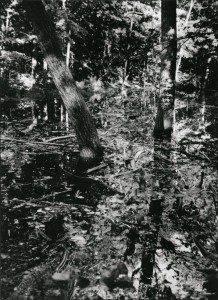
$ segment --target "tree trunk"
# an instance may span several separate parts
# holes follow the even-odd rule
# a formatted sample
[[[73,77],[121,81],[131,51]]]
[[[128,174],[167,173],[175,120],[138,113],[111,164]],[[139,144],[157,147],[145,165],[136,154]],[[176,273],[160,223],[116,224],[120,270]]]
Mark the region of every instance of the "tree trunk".
[[[176,60],[177,51],[176,16],[176,0],[161,0],[161,41],[162,45],[161,62],[161,74],[160,93],[159,98],[157,102],[157,113],[154,130],[154,135],[159,137],[166,133],[170,138],[172,133],[173,125],[174,104],[175,100],[175,82]],[[163,114],[161,111],[158,110],[163,110]],[[159,119],[162,118],[162,120]]]
[[[72,42],[68,41],[67,46],[66,61],[66,66],[69,67],[70,63],[70,59],[71,47],[71,43]],[[69,118],[67,110],[65,115],[66,123],[66,131],[69,131]],[[63,0],[62,3],[62,9],[65,10],[66,10],[66,0]],[[71,34],[71,30],[69,30],[68,34],[69,38]]]
[[[60,44],[56,33],[54,24],[51,20],[41,0],[23,0],[22,4],[30,21],[31,21],[39,39],[39,42],[55,84],[59,92],[67,110],[71,121],[75,129],[76,134],[80,150],[80,162],[85,167],[89,167],[100,162],[103,152],[100,143],[95,125],[83,98],[80,92],[76,86],[75,82],[69,69],[66,65],[66,62],[62,53]]]
[[[178,75],[182,59],[183,48],[185,44],[184,41],[183,43],[180,47],[180,49],[178,55],[178,61],[176,67],[176,71],[175,78],[176,76],[176,81],[178,81]],[[187,14],[185,22],[183,28],[184,29],[188,27],[188,24],[191,16],[192,10],[193,9],[195,0],[191,0],[191,1],[188,13]]]
[[[122,84],[121,89],[121,95],[125,98],[127,97],[125,89],[125,84],[127,79],[129,75],[130,63],[130,43],[128,42],[126,50],[126,57],[124,65],[123,74]],[[133,28],[134,18],[135,8],[135,4],[133,3],[132,13],[130,23],[130,27],[131,28],[127,29],[127,34],[128,40],[131,37]]]
[[[48,121],[51,121],[49,122],[54,123],[56,121],[55,114],[55,105],[53,97],[52,99],[51,96],[48,94],[47,93],[46,99],[47,103],[47,107]]]

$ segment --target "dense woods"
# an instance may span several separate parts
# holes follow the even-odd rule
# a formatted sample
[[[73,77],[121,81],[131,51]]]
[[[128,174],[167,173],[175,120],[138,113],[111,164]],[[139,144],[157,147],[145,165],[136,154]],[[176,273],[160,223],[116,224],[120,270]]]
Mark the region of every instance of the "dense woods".
[[[1,15],[0,96],[1,106],[1,299],[147,299],[151,300],[198,299],[216,300],[218,295],[217,168],[217,148],[218,66],[218,2],[214,0],[133,0],[129,1],[107,0],[7,0],[0,3]]]

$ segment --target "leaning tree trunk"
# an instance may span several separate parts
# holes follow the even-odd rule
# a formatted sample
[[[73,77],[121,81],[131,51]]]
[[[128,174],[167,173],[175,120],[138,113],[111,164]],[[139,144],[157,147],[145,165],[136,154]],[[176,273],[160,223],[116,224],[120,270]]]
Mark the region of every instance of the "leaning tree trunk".
[[[76,134],[80,150],[80,160],[83,166],[89,167],[99,162],[102,158],[102,150],[95,125],[83,98],[79,90],[76,86],[75,82],[69,69],[66,64],[57,35],[55,30],[55,26],[45,9],[43,2],[40,0],[23,0],[22,5],[38,36],[40,45],[42,50],[50,72],[53,78],[55,84],[67,109],[70,119],[74,127]]]
[[[171,133],[173,128],[173,119],[175,96],[175,76],[176,66],[177,44],[176,16],[176,0],[161,0],[161,41],[162,45],[161,60],[161,71],[160,94],[157,103],[157,113],[155,123],[154,131],[154,135],[159,137],[166,133],[171,137]]]

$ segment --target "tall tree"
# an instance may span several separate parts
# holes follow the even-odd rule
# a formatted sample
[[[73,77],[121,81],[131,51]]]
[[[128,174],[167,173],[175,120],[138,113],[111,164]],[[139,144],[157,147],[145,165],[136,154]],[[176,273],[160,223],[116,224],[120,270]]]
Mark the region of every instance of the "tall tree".
[[[55,84],[67,109],[70,119],[75,129],[76,134],[80,150],[80,160],[84,167],[88,167],[97,163],[102,159],[102,150],[95,125],[84,100],[79,90],[76,86],[75,82],[63,55],[58,37],[55,30],[55,26],[46,10],[42,0],[22,0],[22,7],[25,9],[27,16],[32,23],[33,27],[36,32],[39,39],[39,43],[42,50],[50,72],[53,78]]]
[[[177,39],[176,16],[176,12],[177,0],[161,0],[161,42],[162,46],[161,57],[161,73],[160,92],[157,103],[157,113],[155,122],[154,133],[155,136],[162,136],[166,131],[170,137],[173,127],[173,119],[175,96],[175,75],[176,67],[177,45]]]

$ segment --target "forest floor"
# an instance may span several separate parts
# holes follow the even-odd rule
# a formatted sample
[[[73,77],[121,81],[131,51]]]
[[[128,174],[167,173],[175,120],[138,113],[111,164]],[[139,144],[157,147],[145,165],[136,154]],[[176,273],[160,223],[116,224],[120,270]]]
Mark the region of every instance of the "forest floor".
[[[136,103],[130,98],[127,105],[118,97],[109,97],[95,115],[101,142],[105,149],[105,157],[100,168],[88,170],[86,176],[74,176],[77,153],[77,147],[74,138],[58,139],[59,136],[73,135],[71,130],[67,132],[59,126],[46,124],[39,126],[28,133],[23,132],[31,121],[21,120],[3,123],[1,148],[2,204],[2,242],[1,261],[2,299],[7,299],[17,286],[16,294],[20,295],[25,291],[32,295],[32,299],[195,299],[217,299],[218,289],[216,218],[217,205],[216,180],[216,139],[200,127],[200,112],[195,111],[191,118],[181,117],[178,126],[177,139],[169,148],[163,148],[156,152],[152,135],[152,113],[141,103]],[[158,222],[152,225],[151,202],[157,183],[155,176],[154,161],[160,175],[167,173],[166,185],[164,179],[158,187],[158,195],[164,199],[161,205],[161,213],[158,223],[158,235],[155,241],[155,259],[152,263],[153,276],[149,285],[142,281],[142,271],[143,258],[144,248]],[[171,168],[166,170],[167,163]]]

